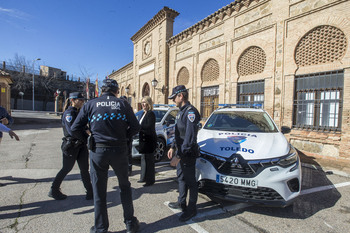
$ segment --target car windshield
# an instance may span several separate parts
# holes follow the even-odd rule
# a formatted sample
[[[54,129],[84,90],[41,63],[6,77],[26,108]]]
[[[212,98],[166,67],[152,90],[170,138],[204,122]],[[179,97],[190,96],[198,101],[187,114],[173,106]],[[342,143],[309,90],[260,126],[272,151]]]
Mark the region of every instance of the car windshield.
[[[272,120],[267,113],[263,112],[235,111],[228,112],[217,112],[213,113],[206,123],[203,129],[214,130],[230,131],[247,132],[263,132],[267,133],[272,132],[278,132],[278,131],[274,124]]]
[[[156,123],[160,122],[163,118],[164,116],[167,112],[167,110],[165,110],[153,109],[154,114],[155,112],[156,119]],[[139,121],[143,113],[143,110],[141,110],[137,112],[134,114]]]

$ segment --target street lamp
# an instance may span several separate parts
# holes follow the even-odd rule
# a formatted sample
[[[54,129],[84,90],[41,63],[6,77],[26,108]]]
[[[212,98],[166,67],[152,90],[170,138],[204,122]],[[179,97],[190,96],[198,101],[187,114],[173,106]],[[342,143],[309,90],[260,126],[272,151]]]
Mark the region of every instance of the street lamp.
[[[33,62],[33,70],[32,85],[32,93],[33,91],[32,96],[32,102],[33,100],[32,107],[33,112],[35,108],[34,107],[34,101],[35,103],[34,94],[34,88],[35,90],[34,86],[35,88],[34,79],[35,74],[34,69],[35,61],[42,60],[40,58],[34,59]]]

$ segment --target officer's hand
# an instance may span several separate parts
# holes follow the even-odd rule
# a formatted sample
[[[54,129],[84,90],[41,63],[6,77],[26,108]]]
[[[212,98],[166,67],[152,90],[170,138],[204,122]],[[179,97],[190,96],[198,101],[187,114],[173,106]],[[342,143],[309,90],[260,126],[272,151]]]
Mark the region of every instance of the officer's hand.
[[[2,118],[1,121],[2,124],[7,125],[9,123],[7,118]]]
[[[11,138],[15,137],[15,138],[18,142],[20,140],[17,134],[15,133],[11,130],[10,129],[9,134]]]
[[[171,147],[168,151],[167,155],[169,159],[172,159],[174,151],[173,147],[172,149]]]

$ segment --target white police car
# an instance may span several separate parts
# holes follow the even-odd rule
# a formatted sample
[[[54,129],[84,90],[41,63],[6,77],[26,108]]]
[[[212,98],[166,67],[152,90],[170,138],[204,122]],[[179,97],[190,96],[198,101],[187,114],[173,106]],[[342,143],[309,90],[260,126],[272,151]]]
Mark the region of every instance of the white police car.
[[[175,136],[175,122],[176,116],[179,110],[178,108],[173,105],[155,104],[153,111],[156,117],[156,124],[155,129],[156,127],[157,141],[157,147],[155,153],[155,160],[156,162],[160,161],[166,152],[166,148],[171,144]],[[133,138],[132,149],[132,157],[135,158],[140,157],[141,155],[138,150],[139,146],[139,141],[138,134]],[[142,116],[143,110],[140,110],[135,114],[138,120]]]
[[[196,164],[196,174],[199,185],[199,191],[209,196],[240,202],[247,202],[272,206],[278,206],[283,207],[291,204],[300,193],[301,185],[301,163],[297,152],[278,129],[276,125],[267,112],[262,109],[251,108],[229,105],[221,105],[217,110],[213,112],[207,120],[204,126],[198,133],[198,142],[201,152]]]

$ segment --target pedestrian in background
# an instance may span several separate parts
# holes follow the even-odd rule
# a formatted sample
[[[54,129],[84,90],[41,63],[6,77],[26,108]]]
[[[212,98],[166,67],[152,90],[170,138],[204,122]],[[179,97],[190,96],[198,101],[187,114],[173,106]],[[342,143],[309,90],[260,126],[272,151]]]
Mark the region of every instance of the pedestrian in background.
[[[176,117],[175,132],[175,138],[168,152],[168,158],[171,159],[174,155],[179,157],[180,161],[177,165],[177,172],[179,188],[179,196],[177,202],[170,202],[168,205],[169,207],[182,210],[183,214],[180,216],[179,220],[183,222],[188,220],[195,216],[197,213],[196,205],[198,197],[198,186],[195,174],[195,168],[196,160],[199,155],[199,147],[197,143],[197,135],[199,127],[200,115],[198,111],[188,100],[188,91],[184,85],[179,85],[172,89],[172,95],[168,98],[173,100],[180,109]],[[186,203],[186,198],[189,190],[189,197],[188,206]],[[176,150],[176,155],[175,154],[175,148]]]
[[[66,176],[72,169],[76,161],[77,161],[79,167],[82,180],[84,186],[86,190],[86,194],[85,199],[90,201],[93,197],[92,186],[90,178],[89,169],[89,164],[87,144],[88,133],[86,131],[87,128],[82,128],[81,131],[83,137],[79,139],[75,138],[72,134],[71,127],[75,120],[78,114],[79,110],[84,104],[84,98],[81,93],[77,92],[72,92],[69,96],[65,103],[64,110],[61,122],[62,122],[63,132],[64,135],[62,145],[61,147],[63,155],[63,165],[61,169],[57,174],[53,182],[50,190],[48,196],[53,198],[56,200],[62,200],[67,198],[67,195],[63,194],[60,189],[61,184],[63,180]]]
[[[155,114],[153,111],[153,103],[151,97],[145,95],[141,102],[143,111],[143,115],[141,116],[140,121],[141,128],[139,134],[139,151],[141,154],[141,173],[139,182],[145,182],[144,186],[152,186],[155,182],[155,163],[154,152],[156,148],[157,144],[157,137],[156,133],[155,128],[156,119]]]
[[[107,209],[107,186],[109,165],[111,166],[118,179],[120,191],[120,196],[124,214],[124,222],[126,225],[127,233],[133,233],[137,231],[139,227],[139,222],[134,214],[131,185],[128,179],[128,155],[127,140],[139,132],[140,126],[136,118],[130,105],[125,101],[117,97],[119,90],[118,83],[112,79],[105,79],[101,88],[103,94],[99,97],[91,100],[84,105],[72,127],[73,134],[81,138],[81,132],[88,123],[91,134],[89,140],[90,157],[91,171],[90,171],[92,180],[94,197],[95,225],[91,227],[90,232],[108,232],[109,224]]]
[[[14,120],[13,119],[9,114],[6,109],[0,106],[0,123],[8,127],[9,127],[13,124]],[[0,131],[0,144],[3,136],[3,135],[2,131]]]

